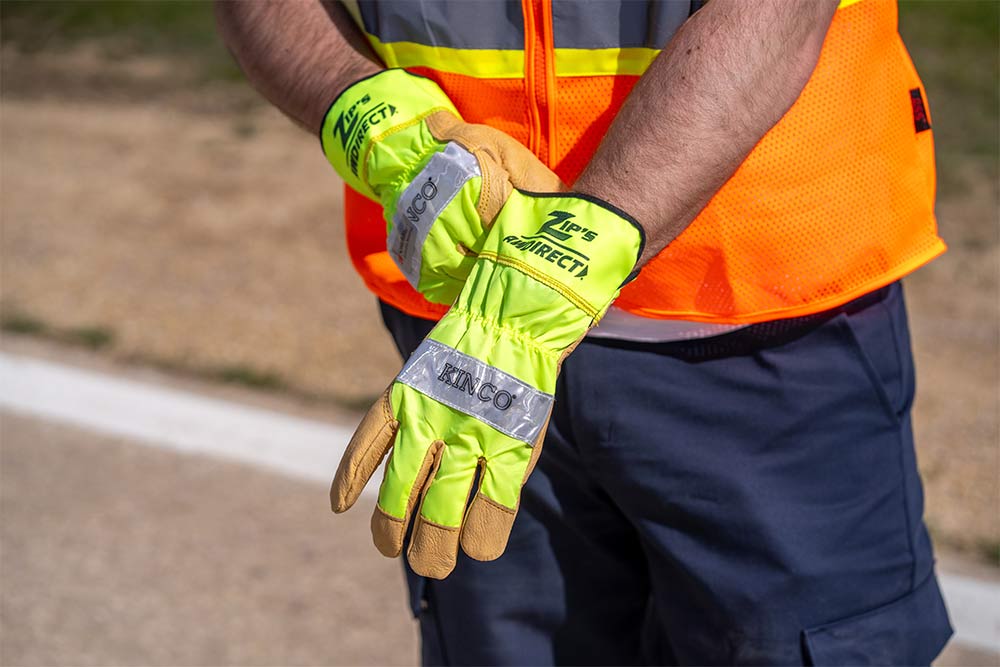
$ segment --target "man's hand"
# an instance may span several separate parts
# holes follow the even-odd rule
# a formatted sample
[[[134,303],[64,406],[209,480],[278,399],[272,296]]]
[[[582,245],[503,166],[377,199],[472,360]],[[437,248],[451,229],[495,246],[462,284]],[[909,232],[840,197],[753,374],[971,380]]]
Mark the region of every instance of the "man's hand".
[[[253,85],[296,122],[322,137],[326,156],[349,185],[383,205],[389,232],[388,251],[410,283],[432,302],[450,304],[459,292],[486,232],[513,187],[537,191],[563,190],[560,180],[520,143],[497,129],[464,123],[451,101],[432,81],[400,70],[386,70],[377,62],[348,13],[337,3],[321,3],[315,0],[284,0],[277,2],[216,2],[216,15],[221,34]]]
[[[346,89],[334,102],[323,123],[321,135],[325,153],[337,172],[357,191],[382,204],[389,231],[387,245],[390,255],[413,287],[434,303],[451,304],[459,293],[489,228],[515,187],[535,191],[556,191],[563,188],[559,179],[524,146],[506,134],[488,126],[464,124],[451,101],[432,80],[393,68],[363,79]]]
[[[415,573],[442,579],[454,568],[459,547],[476,560],[492,560],[503,554],[518,507],[520,491],[540,453],[561,362],[606,310],[630,275],[643,247],[642,231],[635,222],[606,202],[574,194],[535,195],[513,191],[488,234],[458,300],[411,357],[395,381],[362,421],[342,460],[330,492],[334,512],[349,510],[386,453],[392,449],[371,525],[375,544],[385,556],[399,556],[413,510],[419,505],[407,557]],[[467,500],[478,470],[480,485],[467,509]]]

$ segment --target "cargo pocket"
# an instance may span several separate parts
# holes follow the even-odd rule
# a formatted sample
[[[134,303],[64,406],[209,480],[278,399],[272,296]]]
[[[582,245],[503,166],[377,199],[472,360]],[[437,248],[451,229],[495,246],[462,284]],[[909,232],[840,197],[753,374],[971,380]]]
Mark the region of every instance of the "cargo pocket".
[[[801,634],[805,664],[819,667],[832,665],[929,665],[939,654],[952,634],[952,630],[936,578],[933,573],[910,593],[886,605],[858,615],[806,630]]]

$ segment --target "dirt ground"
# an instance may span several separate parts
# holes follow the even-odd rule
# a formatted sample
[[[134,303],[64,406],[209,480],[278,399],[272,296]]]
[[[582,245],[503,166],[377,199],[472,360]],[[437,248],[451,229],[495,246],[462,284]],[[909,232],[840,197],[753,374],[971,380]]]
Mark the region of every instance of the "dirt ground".
[[[26,328],[99,333],[107,356],[199,373],[271,374],[273,384],[332,405],[360,407],[378,394],[399,367],[396,354],[380,325],[376,305],[348,264],[340,221],[340,184],[323,158],[316,141],[262,103],[242,84],[188,85],[197,78],[179,63],[151,58],[110,61],[85,48],[59,55],[2,53],[0,240],[0,311],[5,323],[29,322]],[[967,186],[962,196],[939,202],[940,226],[951,252],[906,280],[919,377],[915,416],[920,460],[927,487],[927,517],[938,541],[996,561],[1000,535],[1000,452],[998,434],[1000,300],[997,185],[970,169],[958,176]]]

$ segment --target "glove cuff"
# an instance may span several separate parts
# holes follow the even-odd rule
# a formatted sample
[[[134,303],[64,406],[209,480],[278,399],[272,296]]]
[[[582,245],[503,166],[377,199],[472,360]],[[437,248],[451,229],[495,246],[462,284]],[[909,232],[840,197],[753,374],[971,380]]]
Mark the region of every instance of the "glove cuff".
[[[412,74],[402,69],[388,69],[353,83],[335,99],[326,115],[320,131],[321,145],[328,160],[349,186],[377,202],[379,186],[402,178],[404,174],[419,168],[419,164],[437,142],[422,125],[422,120],[436,111],[444,110],[459,116],[456,108],[436,83],[428,78]],[[391,150],[383,151],[375,168],[371,165],[373,149],[382,142],[391,144]],[[404,132],[410,128],[415,128],[413,133]]]
[[[642,227],[629,215],[604,200],[578,193],[532,193],[518,190],[510,197],[482,251],[480,256],[515,269],[552,289],[592,318],[594,324],[600,318],[621,287],[635,276],[634,269],[643,252],[645,237]]]

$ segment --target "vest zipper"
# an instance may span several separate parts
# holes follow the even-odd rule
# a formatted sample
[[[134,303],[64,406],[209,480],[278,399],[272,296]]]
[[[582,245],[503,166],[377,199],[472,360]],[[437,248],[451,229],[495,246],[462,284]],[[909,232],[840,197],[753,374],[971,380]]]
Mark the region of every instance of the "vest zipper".
[[[556,156],[554,122],[555,100],[554,44],[551,0],[522,0],[525,34],[525,90],[528,102],[529,120],[529,149],[548,166],[553,167]]]

